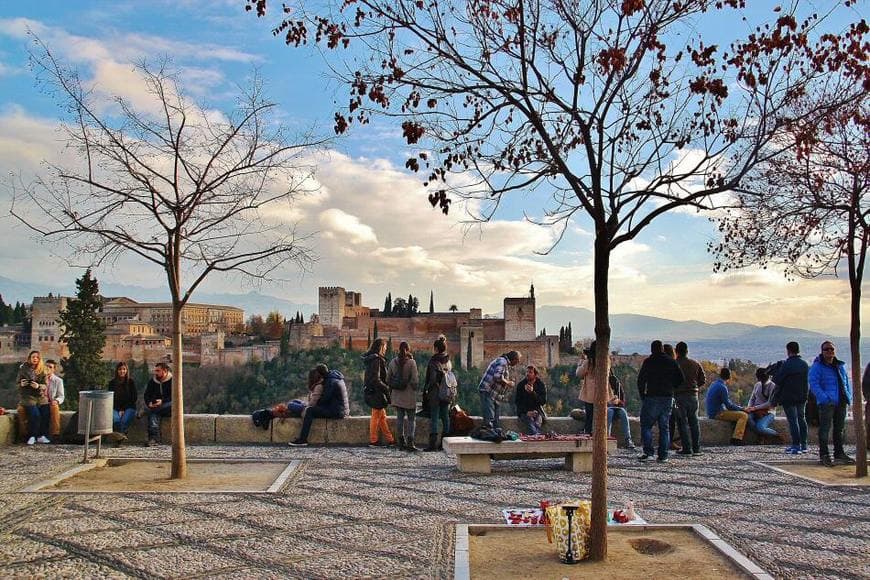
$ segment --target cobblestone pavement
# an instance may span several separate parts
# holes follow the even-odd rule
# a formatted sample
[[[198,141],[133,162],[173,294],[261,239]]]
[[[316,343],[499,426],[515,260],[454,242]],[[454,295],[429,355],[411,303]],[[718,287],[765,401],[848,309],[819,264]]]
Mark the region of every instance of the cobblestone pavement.
[[[131,577],[190,578],[201,577],[323,578],[374,577],[413,578],[452,577],[455,522],[498,523],[503,507],[535,506],[540,498],[561,499],[590,495],[590,476],[562,471],[561,460],[495,461],[492,475],[459,474],[445,454],[420,453],[412,455],[384,448],[190,447],[189,457],[299,459],[303,464],[280,494],[54,494],[18,493],[22,488],[68,469],[80,459],[80,446],[26,447],[4,448],[0,461],[0,574],[6,578],[31,577]],[[615,505],[632,498],[643,516],[652,523],[701,522],[768,571],[782,578],[870,578],[870,489],[825,487],[755,465],[752,461],[785,459],[779,447],[712,448],[699,458],[673,459],[667,464],[638,464],[635,452],[620,450],[610,458],[610,498]],[[109,456],[169,457],[168,447],[109,450]]]

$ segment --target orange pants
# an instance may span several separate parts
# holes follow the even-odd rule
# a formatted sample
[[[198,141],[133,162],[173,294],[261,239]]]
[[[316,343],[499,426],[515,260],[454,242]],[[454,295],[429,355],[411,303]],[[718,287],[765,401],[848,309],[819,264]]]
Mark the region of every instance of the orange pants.
[[[383,432],[385,440],[388,444],[393,444],[395,441],[387,423],[387,416],[386,409],[372,409],[371,413],[369,433],[370,431],[370,443],[377,444],[379,440],[379,434]]]
[[[749,417],[747,413],[740,411],[733,411],[727,410],[719,413],[715,418],[719,420],[731,422],[735,422],[735,426],[732,437],[734,439],[743,440]]]

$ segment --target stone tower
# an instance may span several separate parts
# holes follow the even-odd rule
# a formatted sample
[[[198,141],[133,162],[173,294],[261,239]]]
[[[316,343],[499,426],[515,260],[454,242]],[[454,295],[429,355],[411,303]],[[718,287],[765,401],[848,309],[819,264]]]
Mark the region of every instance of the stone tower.
[[[346,309],[346,300],[347,298],[345,289],[341,287],[319,287],[319,313],[320,323],[324,326],[329,326],[341,329]]]
[[[505,341],[533,341],[537,338],[535,300],[532,296],[527,298],[504,298],[504,304],[505,336]]]
[[[60,313],[67,308],[67,298],[59,296],[50,296],[48,297],[34,297],[31,312],[32,319],[31,340],[31,349],[40,351],[43,359],[63,357],[68,355],[68,349],[65,343],[59,342],[62,330],[57,321]]]

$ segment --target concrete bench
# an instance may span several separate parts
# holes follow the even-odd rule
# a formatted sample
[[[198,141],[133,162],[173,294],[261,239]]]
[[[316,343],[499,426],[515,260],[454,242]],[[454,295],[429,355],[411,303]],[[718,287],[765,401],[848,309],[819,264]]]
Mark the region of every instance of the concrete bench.
[[[443,439],[444,449],[449,453],[455,454],[459,471],[474,473],[491,473],[491,462],[492,458],[509,459],[534,459],[550,457],[564,457],[565,469],[574,472],[592,472],[592,439],[588,438],[573,440],[513,441],[509,440],[498,443],[480,440],[469,437],[447,437]],[[608,439],[608,451],[616,450],[616,439]]]

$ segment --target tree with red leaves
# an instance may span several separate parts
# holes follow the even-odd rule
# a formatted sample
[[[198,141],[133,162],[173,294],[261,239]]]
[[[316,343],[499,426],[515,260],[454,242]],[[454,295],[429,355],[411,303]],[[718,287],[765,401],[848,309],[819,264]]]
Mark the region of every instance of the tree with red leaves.
[[[447,214],[454,199],[473,200],[481,221],[490,220],[505,197],[521,193],[541,195],[542,218],[536,222],[560,228],[557,243],[574,217],[584,216],[594,224],[594,305],[598,371],[594,429],[591,558],[606,558],[606,396],[610,342],[608,277],[613,250],[637,236],[657,218],[679,208],[712,209],[721,195],[737,188],[755,165],[789,146],[777,140],[793,100],[825,83],[832,60],[817,58],[821,52],[844,53],[838,34],[821,35],[825,17],[810,16],[799,22],[795,12],[772,11],[769,22],[727,48],[705,43],[693,29],[701,19],[721,20],[746,4],[744,0],[624,0],[594,1],[534,0],[347,0],[334,5],[284,5],[284,17],[273,32],[295,47],[312,41],[334,51],[346,68],[347,105],[335,113],[335,130],[340,134],[379,115],[397,119],[407,144],[428,146],[407,159],[407,169],[422,172],[431,205]],[[800,114],[806,124],[862,92],[860,85]],[[247,0],[246,8],[265,16],[267,0]]]
[[[773,264],[781,265],[786,276],[813,277],[841,273],[844,259],[850,285],[850,326],[851,374],[853,393],[853,414],[857,451],[856,477],[867,476],[867,439],[861,385],[862,364],[860,355],[861,299],[864,270],[870,235],[870,98],[866,92],[856,100],[827,116],[819,123],[796,123],[785,126],[781,140],[794,145],[791,149],[756,166],[748,178],[735,190],[736,208],[719,219],[720,242],[710,246],[719,259],[714,267],[719,270]],[[794,105],[794,117],[798,118],[803,110],[814,107],[830,98],[827,93],[809,95]],[[868,78],[856,78],[846,69],[838,80],[841,84],[859,85]],[[866,59],[866,42],[862,49],[858,43],[852,47],[865,52],[856,56]]]

